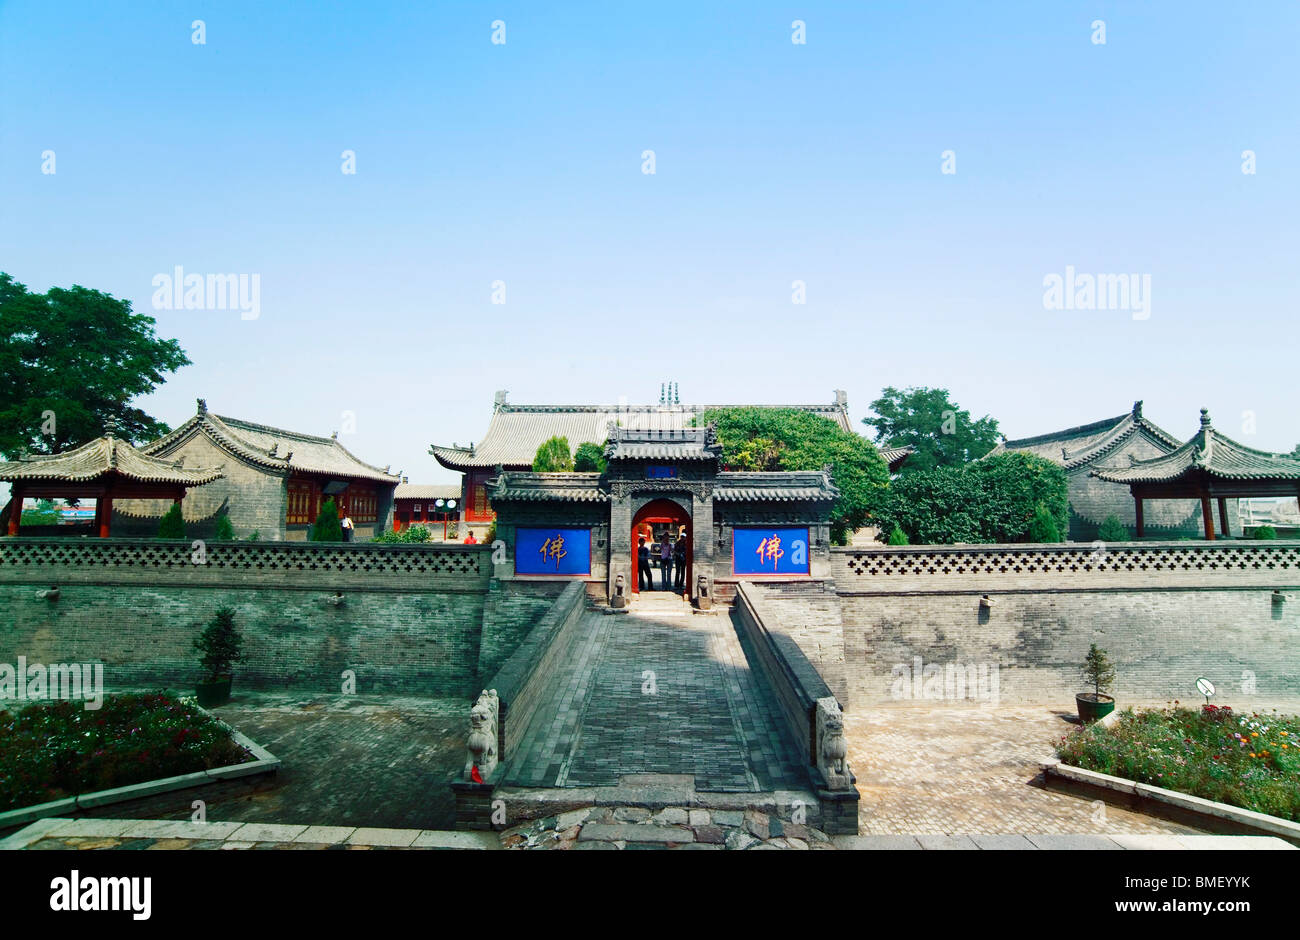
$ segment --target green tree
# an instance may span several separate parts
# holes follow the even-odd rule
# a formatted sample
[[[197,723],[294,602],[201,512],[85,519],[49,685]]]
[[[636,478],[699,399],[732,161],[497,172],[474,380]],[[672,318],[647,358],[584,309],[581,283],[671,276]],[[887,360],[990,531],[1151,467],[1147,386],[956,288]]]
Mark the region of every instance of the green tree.
[[[732,470],[818,470],[830,465],[833,481],[839,492],[831,513],[831,537],[836,544],[847,544],[849,533],[865,524],[883,497],[889,484],[888,467],[875,448],[865,437],[845,430],[832,420],[800,409],[741,407],[708,410],[698,416],[698,424],[715,423],[725,465]]]
[[[21,511],[20,526],[45,526],[59,524],[59,515],[52,501],[47,499],[37,500],[36,508]]]
[[[234,621],[234,611],[230,608],[222,608],[217,611],[213,620],[194,642],[195,649],[202,653],[201,662],[206,680],[214,681],[231,677],[233,664],[247,659],[243,649],[243,638]]]
[[[1272,525],[1260,525],[1253,530],[1253,538],[1259,540],[1273,540],[1277,539],[1277,531]]]
[[[31,292],[7,274],[0,273],[0,454],[13,458],[24,452],[53,453],[79,446],[103,434],[110,420],[116,423],[118,437],[133,443],[150,440],[168,432],[169,428],[128,402],[155,389],[171,373],[190,362],[176,340],[162,340],[156,335],[154,318],[131,313],[131,303],[85,287],[53,288],[43,294]]]
[[[173,503],[160,519],[157,537],[161,539],[183,539],[187,538],[181,507],[178,503]]]
[[[538,446],[531,469],[535,472],[565,472],[574,470],[574,462],[569,443],[566,437],[560,436],[554,436]]]
[[[330,497],[324,501],[316,520],[309,532],[309,541],[322,542],[343,542],[343,533],[334,498]]]
[[[233,527],[228,515],[222,513],[217,519],[215,530],[214,541],[233,541],[235,538]]]
[[[888,544],[892,546],[897,546],[908,545],[909,541],[905,532],[895,523],[888,539]]]
[[[1068,523],[1068,484],[1062,468],[1046,459],[1019,453],[1004,453],[959,467],[948,467],[897,476],[875,516],[882,533],[897,524],[914,544],[1003,543],[1029,540],[1029,529],[1041,506],[1055,528],[1057,542]]]
[[[1033,543],[1055,543],[1061,541],[1060,531],[1050,512],[1044,503],[1040,502],[1037,505],[1026,534],[1027,541]]]
[[[1129,540],[1129,530],[1116,515],[1112,514],[1106,517],[1101,524],[1098,531],[1098,539],[1105,542],[1117,542]]]
[[[1092,643],[1085,658],[1082,672],[1084,680],[1093,687],[1094,695],[1100,695],[1108,692],[1112,686],[1116,675],[1116,671],[1105,650]]]
[[[870,406],[876,416],[864,418],[863,422],[874,429],[876,446],[891,448],[911,446],[916,450],[902,465],[900,472],[911,473],[961,465],[984,456],[996,446],[998,439],[998,422],[987,415],[977,420],[972,420],[970,413],[951,401],[949,391],[940,388],[912,387],[902,390],[888,386]]]
[[[578,446],[573,459],[573,467],[576,472],[592,472],[603,473],[606,468],[607,463],[602,446],[593,442],[585,442]]]

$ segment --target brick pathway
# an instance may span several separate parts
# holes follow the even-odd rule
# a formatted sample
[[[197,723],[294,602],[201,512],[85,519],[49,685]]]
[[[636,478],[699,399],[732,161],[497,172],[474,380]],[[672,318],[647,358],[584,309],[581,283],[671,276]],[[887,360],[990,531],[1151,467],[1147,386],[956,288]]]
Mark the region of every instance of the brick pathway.
[[[859,820],[861,834],[1195,834],[1201,830],[1035,786],[1042,761],[1052,756],[1052,743],[1075,727],[1064,718],[1071,713],[1047,706],[943,707],[894,706],[847,713],[845,719],[850,759],[862,798]]]
[[[587,611],[580,626],[584,633],[576,655],[553,677],[520,752],[504,775],[511,785],[539,787],[613,786],[624,773],[694,774],[697,791],[758,792],[806,785],[798,755],[781,735],[771,694],[757,672],[751,670],[734,624],[726,614],[692,615],[686,603],[655,598],[655,603],[641,603],[627,616]],[[653,681],[654,695],[644,690]]]

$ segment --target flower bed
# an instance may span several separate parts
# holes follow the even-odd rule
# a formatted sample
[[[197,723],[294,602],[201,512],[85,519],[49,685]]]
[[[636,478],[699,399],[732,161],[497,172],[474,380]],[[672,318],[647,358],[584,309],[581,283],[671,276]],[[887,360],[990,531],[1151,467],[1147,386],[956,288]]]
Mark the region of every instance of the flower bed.
[[[1178,706],[1177,702],[1165,709],[1124,710],[1109,727],[1096,723],[1067,735],[1057,744],[1056,753],[1063,763],[1231,805],[1300,823],[1300,716],[1237,714],[1229,707],[1205,706],[1199,709]]]
[[[108,695],[98,710],[86,710],[82,701],[33,704],[17,712],[0,711],[0,812],[87,793],[252,761],[255,757],[231,739],[228,729],[193,705],[163,693]]]

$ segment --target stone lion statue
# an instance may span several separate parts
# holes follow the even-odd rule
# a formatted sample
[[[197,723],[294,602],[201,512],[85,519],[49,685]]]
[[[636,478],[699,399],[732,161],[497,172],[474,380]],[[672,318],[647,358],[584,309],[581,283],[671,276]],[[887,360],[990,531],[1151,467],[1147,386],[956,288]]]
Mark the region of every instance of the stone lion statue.
[[[838,702],[832,697],[818,699],[816,715],[816,752],[819,758],[819,765],[831,789],[847,789],[852,783],[852,775],[847,762],[847,744],[843,729],[843,716]]]
[[[498,762],[497,746],[499,702],[496,690],[484,690],[471,708],[470,715],[470,728],[467,740],[468,759],[466,769],[466,776],[470,777],[474,767],[478,768],[480,776],[485,780],[491,774]]]

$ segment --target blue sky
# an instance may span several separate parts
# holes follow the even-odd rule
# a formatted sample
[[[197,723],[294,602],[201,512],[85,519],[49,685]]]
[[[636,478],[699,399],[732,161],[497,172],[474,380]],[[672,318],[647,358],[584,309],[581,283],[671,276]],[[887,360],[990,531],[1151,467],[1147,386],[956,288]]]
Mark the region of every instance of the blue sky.
[[[662,380],[678,380],[684,402],[822,403],[844,387],[856,419],[884,385],[944,385],[965,409],[994,416],[1013,438],[1119,415],[1143,397],[1148,417],[1186,438],[1206,405],[1222,430],[1258,448],[1289,451],[1300,439],[1296,394],[1300,140],[1300,4],[1083,2],[903,3],[565,4],[555,11],[524,3],[51,3],[0,1],[0,268],[36,290],[79,283],[129,299],[194,359],[143,405],[174,426],[204,397],[215,412],[326,435],[353,411],[357,430],[340,438],[360,456],[424,483],[455,478],[426,455],[428,444],[481,439],[496,388],[523,402],[656,401]],[[181,265],[186,272],[259,274],[261,311],[153,310],[153,277]],[[1077,273],[1150,275],[1150,317],[1121,309],[1045,309],[1044,277]],[[792,21],[805,21],[807,44],[791,43]],[[506,44],[491,43],[493,19],[506,22]],[[356,152],[356,174],[341,173],[343,150]],[[205,21],[206,44],[192,43],[192,20]],[[793,281],[806,283],[806,304],[792,304]],[[655,151],[656,173],[642,173],[642,151]],[[945,150],[956,152],[956,173],[940,172]],[[1256,153],[1256,174],[1242,173],[1244,150]],[[56,173],[41,173],[45,150],[55,151]],[[506,303],[491,303],[496,280],[506,282]],[[1093,43],[1095,19],[1105,20],[1106,44]]]

